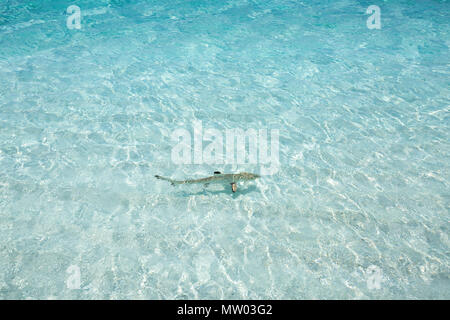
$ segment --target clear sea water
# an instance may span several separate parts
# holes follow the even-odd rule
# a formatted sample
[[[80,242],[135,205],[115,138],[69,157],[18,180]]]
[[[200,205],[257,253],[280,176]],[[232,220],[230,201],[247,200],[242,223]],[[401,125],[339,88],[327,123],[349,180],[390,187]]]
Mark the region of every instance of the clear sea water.
[[[449,1],[265,0],[45,1],[3,0],[0,4],[0,299],[16,299],[450,299],[449,239],[450,117]],[[228,188],[176,187],[154,179],[155,174],[178,178],[209,176],[215,169],[226,172],[257,171],[256,166],[175,165],[171,160],[171,132],[182,127],[190,130],[194,120],[201,120],[204,127],[220,129],[233,128],[280,129],[280,172],[264,177],[232,194]],[[74,3],[81,8],[81,30],[66,28],[66,9]],[[367,6],[378,5],[381,10],[381,29],[367,29]],[[80,270],[80,289],[69,287],[70,265]]]

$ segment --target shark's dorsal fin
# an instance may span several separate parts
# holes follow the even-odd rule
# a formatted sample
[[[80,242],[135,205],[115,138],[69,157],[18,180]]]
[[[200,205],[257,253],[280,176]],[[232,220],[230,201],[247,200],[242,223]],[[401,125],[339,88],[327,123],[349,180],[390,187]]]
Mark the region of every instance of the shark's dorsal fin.
[[[220,171],[216,171],[215,170],[214,175],[221,174],[221,172]]]

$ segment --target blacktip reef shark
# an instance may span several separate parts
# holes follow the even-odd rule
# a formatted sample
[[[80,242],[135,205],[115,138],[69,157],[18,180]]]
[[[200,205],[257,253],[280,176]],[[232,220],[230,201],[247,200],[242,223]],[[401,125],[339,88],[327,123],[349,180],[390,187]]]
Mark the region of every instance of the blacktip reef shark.
[[[213,176],[198,179],[178,180],[174,180],[157,175],[155,175],[156,178],[162,180],[170,182],[172,185],[189,184],[203,184],[206,186],[213,183],[229,183],[233,192],[236,192],[237,188],[237,182],[242,181],[250,181],[260,177],[259,175],[251,173],[243,172],[235,174],[223,174],[219,171],[215,171]]]

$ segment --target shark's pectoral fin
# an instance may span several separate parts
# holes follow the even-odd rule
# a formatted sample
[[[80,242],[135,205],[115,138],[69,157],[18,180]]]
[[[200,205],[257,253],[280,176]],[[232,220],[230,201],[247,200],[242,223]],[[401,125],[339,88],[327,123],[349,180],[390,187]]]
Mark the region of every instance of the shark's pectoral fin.
[[[232,181],[231,186],[232,192],[236,192],[237,188],[237,184],[233,182]]]

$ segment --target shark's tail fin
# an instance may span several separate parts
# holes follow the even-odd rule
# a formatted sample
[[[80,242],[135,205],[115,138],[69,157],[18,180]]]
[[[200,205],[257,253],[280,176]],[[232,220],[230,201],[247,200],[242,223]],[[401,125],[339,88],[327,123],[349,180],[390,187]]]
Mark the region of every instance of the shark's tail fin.
[[[177,181],[164,177],[157,175],[155,175],[155,178],[166,181],[170,182],[172,186],[173,185],[174,186],[177,182]]]

